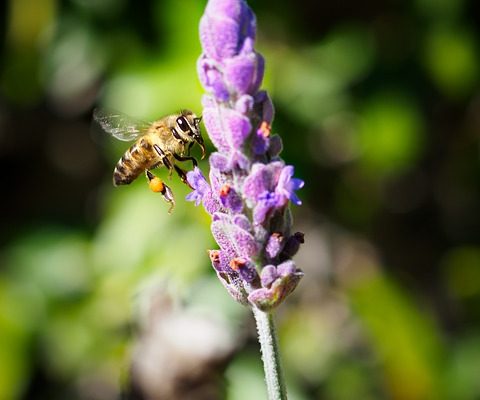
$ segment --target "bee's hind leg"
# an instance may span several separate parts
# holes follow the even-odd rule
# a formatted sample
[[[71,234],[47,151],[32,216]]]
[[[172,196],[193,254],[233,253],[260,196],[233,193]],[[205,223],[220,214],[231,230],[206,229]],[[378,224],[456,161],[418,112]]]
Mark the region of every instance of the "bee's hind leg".
[[[148,170],[145,170],[146,176],[150,188],[153,192],[160,193],[166,202],[170,203],[170,207],[167,213],[171,213],[175,206],[175,202],[172,190],[159,178],[152,173]]]

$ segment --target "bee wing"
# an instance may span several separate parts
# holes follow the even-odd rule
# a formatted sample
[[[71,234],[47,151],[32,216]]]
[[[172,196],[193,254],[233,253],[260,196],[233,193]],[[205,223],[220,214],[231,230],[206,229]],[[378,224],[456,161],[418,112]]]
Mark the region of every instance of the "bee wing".
[[[145,134],[151,124],[147,122],[136,119],[117,111],[109,111],[98,108],[94,110],[93,115],[94,120],[98,123],[105,132],[122,141],[131,141]]]

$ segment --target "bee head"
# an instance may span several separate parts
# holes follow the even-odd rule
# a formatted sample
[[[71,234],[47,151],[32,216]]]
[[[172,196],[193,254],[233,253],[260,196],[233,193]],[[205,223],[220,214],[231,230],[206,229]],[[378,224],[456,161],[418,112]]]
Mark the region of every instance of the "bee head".
[[[194,142],[198,143],[201,148],[202,152],[202,159],[204,158],[206,153],[205,146],[201,133],[199,125],[203,117],[198,117],[192,112],[188,110],[183,110],[180,116],[176,118],[176,123],[177,127],[183,134],[189,142]]]

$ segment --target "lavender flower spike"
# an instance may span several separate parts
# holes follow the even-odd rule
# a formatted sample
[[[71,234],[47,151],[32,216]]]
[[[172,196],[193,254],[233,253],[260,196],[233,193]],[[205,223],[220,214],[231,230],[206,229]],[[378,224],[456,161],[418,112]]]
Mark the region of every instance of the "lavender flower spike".
[[[303,187],[304,181],[294,177],[294,167],[286,164],[279,156],[282,147],[279,135],[272,135],[273,106],[267,92],[259,90],[264,75],[264,58],[254,50],[256,27],[255,16],[244,0],[209,0],[200,22],[200,36],[203,52],[198,61],[198,76],[207,93],[203,98],[203,119],[209,136],[217,151],[210,155],[210,184],[198,168],[188,173],[187,178],[194,191],[187,196],[187,200],[194,201],[197,206],[201,203],[212,217],[212,232],[220,249],[212,251],[212,264],[220,280],[235,300],[257,308],[262,311],[269,311],[277,307],[295,288],[303,274],[289,258],[296,252],[285,251],[285,245],[297,237],[292,234],[289,204],[302,205],[295,191]]]

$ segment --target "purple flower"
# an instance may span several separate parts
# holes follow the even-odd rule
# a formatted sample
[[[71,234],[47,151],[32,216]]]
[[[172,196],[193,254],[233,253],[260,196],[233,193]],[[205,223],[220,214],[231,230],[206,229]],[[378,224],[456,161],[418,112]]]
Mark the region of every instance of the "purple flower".
[[[302,203],[295,193],[295,191],[303,187],[304,185],[304,181],[293,177],[294,171],[294,166],[285,166],[280,175],[276,190],[274,191],[284,198],[285,204],[289,200],[296,205],[301,205]]]
[[[305,183],[294,176],[294,167],[286,164],[278,157],[283,147],[280,137],[272,132],[274,109],[267,92],[259,90],[263,79],[265,63],[263,57],[254,50],[256,26],[255,16],[244,0],[209,0],[200,22],[200,35],[203,51],[197,63],[198,75],[201,83],[208,93],[202,99],[204,123],[210,138],[217,151],[209,156],[210,172],[208,182],[197,167],[187,174],[187,179],[194,191],[187,196],[187,200],[203,205],[212,218],[211,231],[220,249],[208,251],[212,265],[219,279],[234,299],[241,303],[267,310],[277,307],[296,286],[303,274],[295,265],[291,259],[303,241],[303,235],[299,233],[291,236],[292,220],[287,209],[290,202],[297,205],[302,204],[296,193]]]
[[[280,206],[282,206],[281,199],[276,193],[272,192],[265,192],[258,196],[257,203],[253,210],[253,220],[255,225],[261,224],[265,222],[267,216],[271,211]]]
[[[189,184],[194,190],[194,191],[187,195],[186,198],[187,201],[194,201],[196,206],[200,204],[205,196],[211,191],[210,186],[203,175],[202,171],[196,166],[193,171],[189,171],[187,174],[187,180]]]

